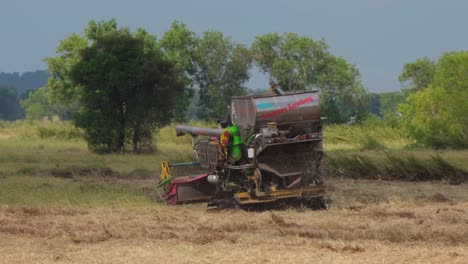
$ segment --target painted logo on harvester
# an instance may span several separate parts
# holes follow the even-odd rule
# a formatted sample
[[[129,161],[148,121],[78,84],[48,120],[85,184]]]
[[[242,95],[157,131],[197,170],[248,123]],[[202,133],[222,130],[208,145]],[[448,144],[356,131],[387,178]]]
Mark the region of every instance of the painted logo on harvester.
[[[273,103],[271,102],[261,102],[256,105],[257,109],[264,109],[271,108],[273,107]]]
[[[294,109],[302,105],[313,102],[313,98],[310,96],[295,102],[291,104],[289,104],[285,107],[263,114],[259,117],[264,118],[270,118],[276,116],[285,112],[289,110]]]

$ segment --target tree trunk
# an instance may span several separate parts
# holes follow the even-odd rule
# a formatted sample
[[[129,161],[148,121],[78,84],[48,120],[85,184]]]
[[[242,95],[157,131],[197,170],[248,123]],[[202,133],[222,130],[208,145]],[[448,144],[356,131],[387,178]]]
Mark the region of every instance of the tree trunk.
[[[140,126],[139,122],[137,122],[134,127],[133,132],[133,140],[132,138],[133,144],[133,150],[135,153],[139,153],[140,149],[139,148],[139,144],[141,139],[140,136]]]
[[[116,151],[118,151],[119,152],[124,150],[125,148],[125,141],[126,135],[125,137],[126,127],[126,121],[124,108],[123,104],[120,108],[120,126],[119,128],[117,142],[116,147]]]

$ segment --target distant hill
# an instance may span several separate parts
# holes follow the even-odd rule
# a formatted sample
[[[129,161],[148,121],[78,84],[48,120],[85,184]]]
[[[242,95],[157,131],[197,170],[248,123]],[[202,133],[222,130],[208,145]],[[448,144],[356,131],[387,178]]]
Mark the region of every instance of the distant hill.
[[[35,90],[45,85],[49,76],[48,72],[44,70],[39,70],[32,72],[25,72],[22,74],[16,73],[18,72],[12,73],[6,73],[0,72],[0,86],[4,86],[13,87],[20,96],[29,90]]]

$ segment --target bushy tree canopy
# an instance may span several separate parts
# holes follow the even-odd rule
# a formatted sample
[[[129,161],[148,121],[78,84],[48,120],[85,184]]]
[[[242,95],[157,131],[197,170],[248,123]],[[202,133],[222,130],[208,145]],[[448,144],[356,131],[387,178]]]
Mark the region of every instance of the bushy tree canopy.
[[[412,94],[407,98],[406,103],[400,105],[399,108],[403,115],[403,123],[413,137],[422,143],[429,146],[441,148],[449,147],[456,148],[464,148],[468,147],[468,99],[468,58],[468,51],[445,53],[439,60],[437,70],[434,75],[434,79],[429,84],[427,88]]]
[[[183,80],[185,88],[183,93],[177,99],[177,103],[174,112],[174,120],[180,122],[186,121],[186,113],[194,93],[195,82],[194,81],[194,75],[196,71],[195,62],[195,51],[198,45],[198,38],[195,33],[189,30],[184,23],[174,21],[169,30],[165,32],[159,42],[162,51],[167,59],[175,64],[183,73]]]
[[[200,105],[199,116],[204,119],[212,120],[224,116],[230,103],[230,96],[243,95],[248,91],[244,84],[250,79],[249,71],[251,67],[252,58],[249,49],[243,45],[232,41],[230,37],[225,37],[221,32],[213,31],[206,31],[199,40],[195,53],[195,64],[196,70],[194,79],[199,89],[200,101]]]
[[[427,87],[433,81],[437,68],[437,63],[431,60],[427,57],[423,57],[413,62],[408,63],[403,66],[403,70],[399,77],[399,81],[407,88],[414,92],[421,90]]]
[[[198,36],[193,32],[186,28],[185,24],[175,21],[169,30],[164,34],[159,43],[165,57],[176,64],[179,69],[183,70],[185,89],[184,95],[178,98],[175,117],[175,121],[184,121],[185,117],[185,113],[190,103],[190,98],[194,102],[194,95],[198,95],[197,105],[192,107],[192,111],[196,112],[197,117],[212,121],[217,118],[224,116],[231,96],[246,94],[247,89],[244,85],[249,79],[249,73],[252,59],[248,48],[241,44],[234,42],[231,38],[224,36],[221,32],[213,31],[204,32],[202,36]]]

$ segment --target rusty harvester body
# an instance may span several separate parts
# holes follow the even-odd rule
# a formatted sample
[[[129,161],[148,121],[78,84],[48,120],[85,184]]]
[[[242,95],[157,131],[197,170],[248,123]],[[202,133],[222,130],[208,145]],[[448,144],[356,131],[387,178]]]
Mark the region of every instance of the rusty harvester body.
[[[232,97],[230,108],[225,120],[221,123],[222,129],[202,128],[182,125],[176,127],[177,136],[190,134],[197,140],[193,147],[200,163],[171,164],[163,161],[159,188],[164,188],[163,198],[171,204],[199,201],[208,203],[210,207],[218,208],[268,206],[294,205],[298,204],[317,208],[325,208],[323,201],[325,194],[322,182],[321,160],[323,155],[322,148],[322,127],[320,123],[320,108],[318,92],[291,92],[285,93],[278,87],[272,84],[273,95]],[[170,172],[170,167],[190,165],[198,164],[207,171],[203,174],[179,178],[173,178]]]

